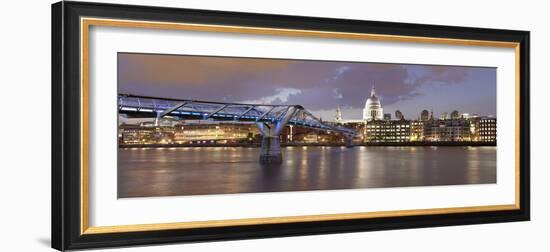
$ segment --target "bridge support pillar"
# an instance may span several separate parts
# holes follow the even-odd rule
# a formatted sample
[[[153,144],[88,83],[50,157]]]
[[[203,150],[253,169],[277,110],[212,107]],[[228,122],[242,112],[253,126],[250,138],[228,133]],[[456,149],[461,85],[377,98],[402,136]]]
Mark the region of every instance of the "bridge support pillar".
[[[266,164],[281,163],[282,161],[281,147],[280,146],[279,136],[271,137],[267,136],[263,136],[262,139],[260,154],[260,155],[259,159],[260,163]]]
[[[263,164],[274,164],[282,162],[282,157],[279,137],[281,132],[288,123],[290,119],[294,116],[297,111],[297,107],[290,107],[283,115],[272,123],[258,122],[256,123],[260,132],[262,136],[262,140],[259,161]]]
[[[355,147],[354,146],[353,141],[353,136],[350,136],[346,135],[345,138],[346,147],[349,148]]]

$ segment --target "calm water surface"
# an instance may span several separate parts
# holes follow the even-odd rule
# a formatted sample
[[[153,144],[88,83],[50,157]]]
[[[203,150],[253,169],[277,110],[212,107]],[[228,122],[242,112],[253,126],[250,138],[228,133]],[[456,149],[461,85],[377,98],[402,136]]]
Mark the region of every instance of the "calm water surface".
[[[137,197],[266,192],[314,190],[444,185],[496,183],[496,147],[363,147],[354,148],[336,147],[283,147],[283,163],[279,165],[265,166],[258,162],[259,148],[231,147],[166,148],[132,148],[119,150],[118,197]]]

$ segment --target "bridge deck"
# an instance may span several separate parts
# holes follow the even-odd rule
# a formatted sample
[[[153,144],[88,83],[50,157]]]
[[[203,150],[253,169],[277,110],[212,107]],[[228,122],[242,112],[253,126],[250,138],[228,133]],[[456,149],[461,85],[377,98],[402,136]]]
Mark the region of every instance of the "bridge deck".
[[[199,120],[207,120],[253,122],[274,123],[282,119],[291,107],[296,108],[298,112],[287,122],[290,124],[305,127],[337,132],[350,136],[354,136],[358,133],[351,129],[331,124],[323,121],[313,115],[303,107],[299,105],[276,105],[256,104],[234,103],[203,101],[174,99],[161,98],[129,95],[119,95],[118,110],[120,114],[135,118],[147,118],[170,117],[178,119]]]

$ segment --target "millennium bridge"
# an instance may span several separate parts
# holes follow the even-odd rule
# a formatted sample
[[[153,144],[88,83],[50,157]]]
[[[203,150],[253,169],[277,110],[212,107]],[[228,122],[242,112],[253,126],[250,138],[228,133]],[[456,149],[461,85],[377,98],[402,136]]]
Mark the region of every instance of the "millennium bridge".
[[[118,108],[119,114],[124,115],[129,118],[154,118],[157,123],[162,117],[168,117],[178,119],[199,120],[229,121],[254,123],[258,126],[262,139],[261,143],[260,160],[261,163],[278,163],[282,161],[282,157],[280,149],[279,135],[287,125],[294,125],[300,127],[329,131],[341,134],[345,137],[347,147],[353,147],[352,140],[357,133],[355,130],[339,126],[326,123],[312,114],[301,105],[273,105],[217,102],[140,96],[128,94],[119,94],[118,99]]]

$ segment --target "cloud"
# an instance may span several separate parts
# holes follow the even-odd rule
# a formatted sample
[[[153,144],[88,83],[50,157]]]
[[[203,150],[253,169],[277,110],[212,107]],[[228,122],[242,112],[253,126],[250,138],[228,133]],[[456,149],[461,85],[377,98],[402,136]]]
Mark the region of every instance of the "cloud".
[[[337,99],[343,99],[343,95],[338,88],[333,88],[334,97]]]
[[[333,80],[337,80],[340,79],[340,78],[343,74],[351,69],[351,67],[346,65],[347,66],[342,66],[337,68],[336,71],[336,75],[333,76]]]
[[[472,68],[466,67],[453,67],[445,66],[423,65],[411,65],[407,67],[409,74],[409,76],[406,81],[410,84],[418,86],[427,85],[450,85],[460,83],[466,79],[469,75]]]
[[[301,94],[302,92],[301,90],[293,88],[278,88],[275,90],[276,94],[269,96],[265,96],[255,100],[242,101],[241,103],[256,104],[273,104],[277,103],[284,104],[288,101],[290,96],[293,96]]]

